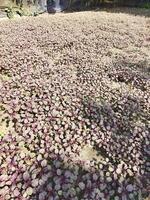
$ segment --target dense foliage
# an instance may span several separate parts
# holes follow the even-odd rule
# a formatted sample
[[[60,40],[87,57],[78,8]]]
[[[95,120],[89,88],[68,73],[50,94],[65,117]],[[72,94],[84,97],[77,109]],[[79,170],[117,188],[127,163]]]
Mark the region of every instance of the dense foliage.
[[[60,4],[65,5],[65,7],[73,7],[77,5],[81,8],[97,6],[109,5],[113,6],[144,6],[145,8],[149,8],[150,2],[150,0],[60,0]],[[1,0],[0,2],[0,6],[6,3],[6,4],[10,4],[7,2],[12,2],[18,6],[35,6],[39,6],[43,4],[45,4],[46,0],[18,0],[14,1],[10,0]],[[47,2],[55,2],[55,0],[47,0]]]

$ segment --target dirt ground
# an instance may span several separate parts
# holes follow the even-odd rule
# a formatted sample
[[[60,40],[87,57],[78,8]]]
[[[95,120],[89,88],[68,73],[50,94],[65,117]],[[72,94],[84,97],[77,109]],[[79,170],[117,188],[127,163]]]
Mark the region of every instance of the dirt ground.
[[[2,131],[0,129],[0,200],[26,200],[30,199],[49,200],[125,200],[132,200],[148,198],[150,181],[149,143],[150,139],[149,131],[150,123],[150,18],[143,12],[135,15],[134,10],[130,9],[123,10],[91,11],[51,15],[46,14],[35,17],[24,17],[16,19],[0,21],[0,116]]]

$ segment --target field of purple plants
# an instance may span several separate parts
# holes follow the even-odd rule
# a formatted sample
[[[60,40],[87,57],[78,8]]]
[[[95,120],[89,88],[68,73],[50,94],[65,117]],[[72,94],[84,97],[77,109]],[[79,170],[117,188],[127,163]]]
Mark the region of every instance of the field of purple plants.
[[[37,17],[27,17],[20,19],[0,21],[0,200],[140,200],[149,199],[150,187],[150,106],[150,21],[148,17],[117,13],[99,12],[81,12],[77,13],[50,15],[45,14]]]

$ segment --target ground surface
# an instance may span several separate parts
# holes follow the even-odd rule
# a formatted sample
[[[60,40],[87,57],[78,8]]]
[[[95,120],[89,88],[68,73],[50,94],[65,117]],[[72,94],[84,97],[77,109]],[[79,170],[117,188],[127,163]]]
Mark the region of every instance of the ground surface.
[[[150,19],[143,16],[124,13],[94,12],[80,12],[82,13],[59,14],[50,16],[45,15],[34,18],[25,18],[0,22],[0,104],[1,123],[0,142],[0,200],[24,200],[28,199],[51,200],[61,199],[68,200],[112,200],[136,200],[148,197],[149,189],[150,162],[147,160],[150,154],[149,145],[149,127],[150,85],[149,81],[150,69]]]

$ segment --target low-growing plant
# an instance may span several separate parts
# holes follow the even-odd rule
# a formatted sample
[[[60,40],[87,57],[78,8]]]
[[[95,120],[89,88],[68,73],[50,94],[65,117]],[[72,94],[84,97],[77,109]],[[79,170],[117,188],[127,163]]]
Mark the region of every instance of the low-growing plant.
[[[150,3],[146,2],[148,3],[143,4],[142,8],[150,9]]]
[[[2,131],[0,131],[0,139],[4,136],[4,132]]]
[[[13,7],[9,7],[5,9],[6,14],[7,12],[7,16],[10,20],[11,19],[14,17],[14,12]]]
[[[22,7],[21,6],[20,11],[22,16],[31,16],[32,14],[29,10],[29,9]]]
[[[24,14],[22,10],[23,9],[17,8],[19,9],[15,9],[16,14],[18,14],[20,16],[24,16]]]

